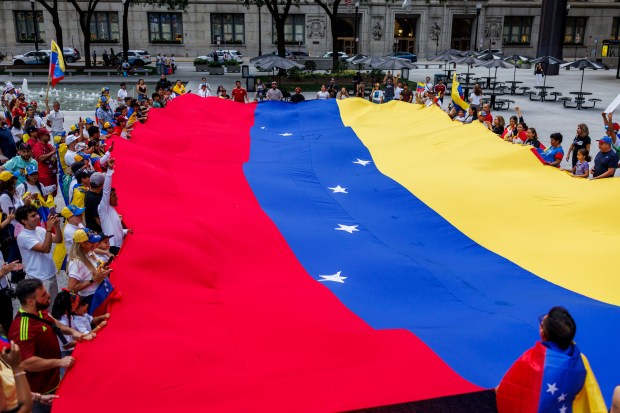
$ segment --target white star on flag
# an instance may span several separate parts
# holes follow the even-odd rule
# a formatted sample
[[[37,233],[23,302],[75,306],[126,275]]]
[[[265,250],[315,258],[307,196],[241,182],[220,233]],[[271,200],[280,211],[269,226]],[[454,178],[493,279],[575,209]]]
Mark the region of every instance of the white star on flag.
[[[352,163],[357,164],[364,166],[368,165],[372,161],[362,160],[358,158],[356,159],[358,160]]]
[[[267,128],[265,126],[261,126],[260,129],[264,130]]]
[[[334,193],[348,193],[347,190],[347,188],[344,188],[339,185],[335,186],[337,187],[328,187],[329,190],[330,188],[333,192]]]
[[[360,231],[357,229],[358,225],[349,225],[337,224],[340,226],[334,230],[345,231],[351,234],[356,231]]]
[[[561,402],[565,400],[567,396],[567,394],[563,393],[562,393],[558,399],[558,402]]]
[[[566,413],[567,409],[567,408],[564,404],[559,410],[560,413]]]
[[[344,280],[348,277],[345,277],[341,276],[341,271],[339,271],[335,274],[331,275],[320,275],[318,276],[324,279],[318,280],[319,282],[330,281],[341,283],[344,283]]]
[[[278,135],[283,136],[287,137],[285,136],[291,136],[294,134],[290,133],[286,132],[287,133],[281,133]]]
[[[553,396],[555,392],[559,390],[558,389],[556,385],[556,383],[552,383],[554,384],[547,384],[548,388],[546,391],[547,392],[551,393]]]

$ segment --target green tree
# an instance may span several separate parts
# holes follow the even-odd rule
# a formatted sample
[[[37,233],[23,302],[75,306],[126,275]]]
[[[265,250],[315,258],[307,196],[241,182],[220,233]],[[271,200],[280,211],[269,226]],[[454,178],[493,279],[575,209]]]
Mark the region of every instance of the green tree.
[[[52,17],[52,21],[55,31],[56,41],[62,51],[63,45],[63,34],[62,27],[59,16],[58,7],[58,0],[53,0],[49,1],[43,0],[36,0],[38,4],[42,5],[45,9]]]

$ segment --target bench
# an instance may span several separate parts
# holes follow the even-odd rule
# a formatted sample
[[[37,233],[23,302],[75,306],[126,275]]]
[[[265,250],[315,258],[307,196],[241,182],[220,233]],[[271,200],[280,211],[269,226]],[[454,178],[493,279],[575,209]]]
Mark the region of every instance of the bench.
[[[11,76],[14,76],[14,74],[23,74],[27,73],[31,77],[37,74],[49,75],[49,68],[35,68],[37,67],[29,68],[14,68],[8,67],[4,70]],[[65,70],[65,75],[71,76],[76,70]]]
[[[572,98],[570,97],[562,97],[558,99],[558,101],[562,101],[565,108],[569,108],[573,106],[567,106],[568,103],[572,101]]]
[[[530,89],[531,88],[526,86],[524,87],[519,87],[516,89],[521,90],[521,95],[525,95],[526,93],[530,93],[530,94],[533,92],[528,92]]]
[[[560,92],[551,92],[548,94],[555,96],[557,97],[555,98],[562,96],[562,93]]]
[[[588,100],[588,101],[593,102],[592,108],[594,108],[596,105],[596,103],[602,101],[601,99],[593,98],[589,99]]]
[[[513,103],[514,105],[515,101],[514,100],[504,99],[496,99],[493,108],[495,110],[506,110],[510,108],[510,104]]]
[[[91,68],[90,69],[86,69],[82,70],[90,77],[94,74],[105,74],[109,77],[113,74],[117,75],[119,71],[115,68]]]

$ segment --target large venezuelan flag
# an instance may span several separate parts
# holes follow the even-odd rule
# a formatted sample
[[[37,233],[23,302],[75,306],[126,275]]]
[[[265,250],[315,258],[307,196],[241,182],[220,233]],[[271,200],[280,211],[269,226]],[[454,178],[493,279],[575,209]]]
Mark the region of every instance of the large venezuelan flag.
[[[79,344],[74,353],[77,361],[61,384],[56,411],[73,412],[88,404],[90,411],[333,412],[460,394],[495,387],[515,360],[538,340],[538,317],[554,305],[565,305],[578,321],[577,343],[588,357],[605,395],[611,394],[620,367],[616,350],[620,317],[620,282],[613,257],[620,240],[620,224],[612,217],[620,199],[619,181],[592,182],[572,179],[557,170],[542,166],[528,149],[504,143],[481,126],[451,123],[440,109],[394,102],[380,106],[358,99],[248,105],[185,94],[171,102],[166,109],[150,111],[148,123],[136,126],[133,140],[116,142],[117,171],[113,177],[124,219],[134,229],[114,267],[112,282],[124,297],[112,305],[110,323],[92,343]],[[196,121],[177,123],[179,117]]]

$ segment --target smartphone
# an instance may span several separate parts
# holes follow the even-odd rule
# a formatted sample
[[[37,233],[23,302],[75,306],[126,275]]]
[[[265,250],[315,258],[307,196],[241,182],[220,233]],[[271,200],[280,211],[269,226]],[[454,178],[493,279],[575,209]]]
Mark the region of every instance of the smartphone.
[[[103,267],[105,268],[109,268],[109,267],[113,261],[115,257],[113,254],[112,256],[110,256],[108,260],[104,265]]]
[[[13,207],[9,207],[9,214],[13,214],[15,211],[15,207],[11,206]]]
[[[56,207],[51,207],[49,211],[49,214],[52,215],[56,215]]]

